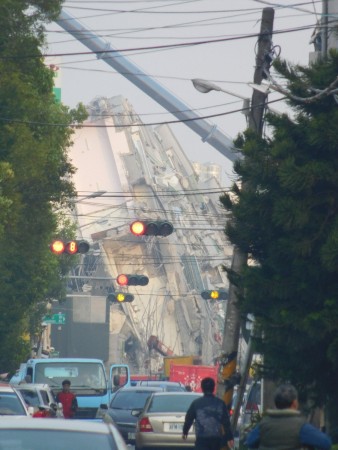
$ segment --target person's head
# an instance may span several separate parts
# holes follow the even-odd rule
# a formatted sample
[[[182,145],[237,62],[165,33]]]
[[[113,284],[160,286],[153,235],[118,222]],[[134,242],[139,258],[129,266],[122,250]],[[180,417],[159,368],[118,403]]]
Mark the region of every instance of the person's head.
[[[66,390],[66,392],[70,390],[70,388],[71,382],[68,380],[64,380],[62,383],[62,387],[65,392]]]
[[[206,394],[211,394],[214,392],[215,386],[215,382],[212,378],[208,377],[205,378],[201,380],[201,388],[203,393]]]
[[[285,409],[289,408],[296,409],[298,408],[298,394],[296,389],[293,385],[289,384],[281,384],[277,389],[275,393],[274,398],[275,405],[277,409]]]

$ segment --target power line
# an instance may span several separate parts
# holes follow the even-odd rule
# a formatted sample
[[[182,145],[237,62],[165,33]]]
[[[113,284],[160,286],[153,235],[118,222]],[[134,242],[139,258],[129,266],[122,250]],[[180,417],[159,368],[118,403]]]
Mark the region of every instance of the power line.
[[[97,35],[103,37],[129,38],[125,34],[140,33],[147,31],[160,30],[168,30],[177,28],[184,29],[195,27],[210,26],[230,25],[248,23],[256,23],[257,19],[249,19],[233,21],[226,20],[221,22],[219,21],[223,19],[227,19],[244,15],[247,17],[248,13],[246,11],[245,13],[232,16],[227,16],[205,19],[197,21],[191,21],[153,27],[136,28],[106,29],[92,29],[91,31],[96,33],[101,32]],[[146,37],[136,37],[132,36],[133,39],[162,39],[163,37],[154,36],[145,38]],[[64,30],[45,30],[50,33],[67,34]],[[67,39],[69,40],[51,42],[51,44],[74,42],[74,39]],[[291,17],[300,17],[300,14],[281,16],[280,19],[287,19]],[[191,37],[178,38],[177,36],[173,37],[172,36],[167,39],[191,39]],[[105,30],[111,33],[106,34],[102,34]],[[312,15],[315,13],[309,12],[305,15]],[[110,32],[114,29],[114,33]],[[203,36],[199,35],[199,39]]]
[[[0,56],[0,59],[6,60],[11,59],[23,59],[47,57],[77,56],[94,54],[99,55],[118,53],[127,53],[132,51],[155,50],[161,50],[183,48],[218,43],[251,38],[257,38],[259,34],[255,33],[248,34],[224,38],[191,42],[186,42],[174,44],[167,44],[152,46],[128,48],[124,49],[110,49],[99,51],[70,52],[64,53],[39,54],[6,56]],[[315,24],[291,28],[283,30],[277,30],[272,34],[279,34],[302,31],[315,28]]]
[[[224,116],[236,113],[245,111],[246,110],[250,110],[250,106],[246,108],[242,108],[222,113],[219,113],[196,117],[197,118],[192,118],[173,120],[160,122],[142,123],[136,123],[112,125],[91,124],[73,124],[44,122],[36,121],[32,121],[10,118],[6,118],[0,117],[0,122],[15,123],[42,126],[80,128],[128,128],[132,126],[144,127],[148,126],[167,125],[171,124],[182,123]],[[262,105],[258,105],[257,107],[261,107],[270,104],[278,102],[283,100],[287,97],[281,97],[281,98],[274,100],[266,102]]]

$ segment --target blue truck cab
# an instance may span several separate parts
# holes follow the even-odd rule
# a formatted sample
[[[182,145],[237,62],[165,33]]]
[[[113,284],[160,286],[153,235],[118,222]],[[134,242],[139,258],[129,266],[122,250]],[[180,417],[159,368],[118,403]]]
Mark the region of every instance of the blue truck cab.
[[[28,374],[31,378],[32,383],[39,383],[48,384],[55,395],[62,390],[62,381],[68,379],[71,383],[71,390],[77,397],[78,409],[75,417],[81,419],[95,419],[98,408],[102,404],[109,404],[112,393],[122,386],[131,386],[129,366],[122,364],[114,364],[110,366],[108,377],[102,360],[85,358],[43,358],[41,359],[29,359],[20,373],[20,376],[23,380]],[[13,379],[9,383],[16,383],[21,380]]]

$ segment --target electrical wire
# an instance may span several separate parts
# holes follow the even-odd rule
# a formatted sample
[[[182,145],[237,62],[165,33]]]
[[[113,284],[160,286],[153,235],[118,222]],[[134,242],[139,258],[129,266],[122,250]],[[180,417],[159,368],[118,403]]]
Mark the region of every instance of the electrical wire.
[[[128,128],[132,126],[144,127],[149,126],[165,125],[181,123],[192,121],[202,120],[210,118],[220,117],[236,113],[251,109],[249,107],[247,108],[242,108],[222,113],[219,113],[202,116],[191,118],[159,122],[143,123],[133,123],[125,125],[123,124],[115,125],[104,125],[96,124],[92,125],[86,124],[75,124],[55,123],[23,120],[19,119],[9,118],[0,117],[0,122],[11,123],[25,124],[29,125],[40,126],[80,128]],[[285,100],[286,96],[280,98],[275,100],[272,100],[256,106],[258,108],[265,105],[275,103],[280,101]]]
[[[228,19],[232,17],[237,17],[238,15],[228,17],[227,16],[210,19],[205,19],[197,21],[183,22],[178,24],[174,24],[152,27],[126,29],[105,29],[95,30],[91,29],[91,32],[96,32],[98,37],[108,37],[142,39],[164,39],[160,36],[144,37],[128,37],[126,34],[145,32],[146,31],[174,29],[178,28],[181,29],[195,27],[208,26],[212,25],[213,27],[223,25],[221,26],[248,23],[257,23],[257,19],[249,19],[233,21],[228,20],[220,22],[219,21],[223,19]],[[45,30],[50,33],[69,34],[64,30]],[[52,44],[74,42],[74,39],[67,39],[67,40],[51,42],[49,43]],[[190,39],[193,37],[172,37],[172,36],[167,39]],[[290,17],[294,17],[297,15],[288,15],[286,16],[279,17],[279,19],[289,19]],[[106,34],[98,34],[98,32],[102,33],[104,31],[109,31],[110,33]],[[314,15],[310,12],[302,15]],[[85,31],[82,37],[85,41]],[[198,37],[200,40],[203,36],[199,35]],[[246,12],[245,16],[249,15]],[[297,17],[302,16],[298,14]],[[111,33],[114,30],[114,33]]]
[[[101,55],[118,53],[141,52],[145,50],[152,50],[157,51],[170,49],[185,48],[209,44],[213,44],[232,41],[258,37],[259,33],[251,33],[247,34],[238,35],[225,38],[209,40],[204,40],[192,42],[183,42],[175,44],[167,44],[151,46],[116,49],[107,49],[100,51],[66,52],[68,53],[53,53],[22,55],[4,56],[0,56],[0,59],[5,60],[11,60],[22,59],[56,57],[92,55]],[[282,30],[274,30],[272,35],[287,33],[302,31],[309,29],[314,29],[315,24],[290,28]]]

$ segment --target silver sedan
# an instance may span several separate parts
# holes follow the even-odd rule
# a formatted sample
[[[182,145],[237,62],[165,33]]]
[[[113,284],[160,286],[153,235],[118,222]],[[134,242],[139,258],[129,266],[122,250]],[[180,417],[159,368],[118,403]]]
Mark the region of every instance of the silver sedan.
[[[128,450],[127,446],[116,428],[113,424],[99,423],[86,420],[46,419],[38,419],[28,418],[25,420],[20,420],[9,418],[0,421],[0,449],[31,450],[73,450],[75,449],[88,450],[98,449],[103,450]]]
[[[193,428],[191,429],[187,440],[182,440],[182,431],[186,413],[193,400],[202,396],[202,394],[191,392],[167,392],[163,393],[154,393],[148,400],[138,420],[136,430],[136,442],[135,449],[138,450],[152,448],[157,450],[163,447],[171,447],[175,448],[180,447],[194,447],[195,437]]]

